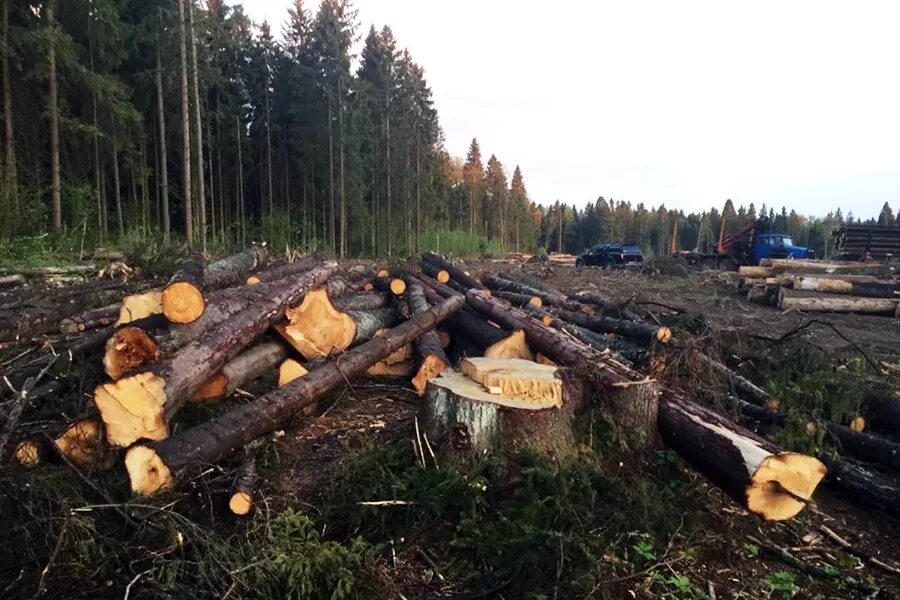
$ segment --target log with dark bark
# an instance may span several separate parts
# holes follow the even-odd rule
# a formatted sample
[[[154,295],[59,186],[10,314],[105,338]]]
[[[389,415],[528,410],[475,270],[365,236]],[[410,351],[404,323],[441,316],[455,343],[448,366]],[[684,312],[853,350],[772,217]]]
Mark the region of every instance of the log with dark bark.
[[[479,281],[467,274],[452,263],[441,256],[433,252],[427,252],[422,255],[422,261],[431,264],[448,273],[451,281],[456,282],[465,289],[486,289]]]
[[[734,386],[735,390],[745,399],[758,406],[766,408],[773,411],[777,411],[780,406],[779,400],[773,397],[767,392],[720,362],[713,359],[701,352],[695,351],[692,355],[705,367],[728,379]]]
[[[892,298],[896,297],[895,286],[892,282],[861,282],[845,281],[838,279],[831,279],[826,276],[816,277],[803,276],[794,278],[793,288],[797,290],[813,291],[817,292],[848,295],[860,297],[883,298]]]
[[[344,311],[351,310],[372,310],[388,306],[393,300],[393,294],[387,293],[361,293],[352,295],[340,297],[332,300],[332,304],[336,309]]]
[[[28,338],[52,332],[58,330],[62,319],[80,313],[83,309],[76,303],[65,303],[52,308],[40,307],[27,308],[8,312],[0,316],[0,341],[4,341],[22,338]]]
[[[497,290],[492,290],[492,295],[509,301],[512,305],[520,307],[530,306],[532,307],[539,308],[543,306],[543,302],[541,298],[537,296]]]
[[[95,391],[94,399],[105,424],[108,442],[116,446],[126,446],[142,438],[154,440],[165,438],[169,430],[168,423],[177,410],[214,374],[278,319],[288,305],[295,304],[311,289],[323,284],[336,267],[336,263],[328,262],[308,272],[267,286],[253,286],[254,290],[263,289],[254,303],[231,318],[208,330],[196,340],[187,344],[169,358],[152,364],[145,370],[99,386]]]
[[[420,265],[422,273],[433,278],[440,283],[447,284],[451,279],[450,274],[448,271],[429,262],[425,261],[421,261]]]
[[[565,295],[551,293],[514,281],[495,275],[488,275],[484,280],[485,285],[492,290],[496,290],[516,293],[540,298],[543,304],[555,306],[572,311],[581,311],[581,304],[577,302],[569,300]]]
[[[896,439],[900,440],[900,396],[894,398],[869,396],[863,401],[863,410],[869,427],[876,432],[891,436]]]
[[[24,275],[20,274],[11,274],[13,275],[0,276],[0,287],[15,287],[25,285],[26,281]]]
[[[345,350],[353,345],[369,339],[379,330],[389,327],[397,321],[398,314],[395,308],[382,308],[369,311],[338,310],[331,301],[327,292],[323,289],[316,289],[307,294],[300,305],[286,311],[287,323],[276,323],[275,328],[282,338],[308,360],[331,355]]]
[[[227,287],[245,284],[249,274],[264,265],[268,259],[268,253],[265,246],[255,245],[237,254],[212,263],[203,267],[199,261],[193,260],[187,262],[162,293],[161,302],[163,313],[172,321],[178,323],[190,323],[201,316],[205,308],[204,293]]]
[[[64,333],[71,334],[84,332],[84,331],[114,324],[118,320],[121,309],[121,302],[117,302],[111,305],[86,311],[80,314],[65,318],[60,323],[60,330]]]
[[[237,471],[229,502],[229,508],[233,514],[240,516],[248,515],[252,509],[260,479],[256,466],[255,456],[250,453],[242,462]]]
[[[406,287],[405,281],[399,277],[393,277],[388,274],[380,275],[373,278],[374,289],[385,293],[389,292],[397,296],[401,296],[405,293]]]
[[[229,396],[237,390],[268,373],[274,373],[279,363],[287,357],[288,353],[284,345],[278,342],[264,342],[244,351],[232,359],[217,373],[207,380],[199,390],[193,394],[191,400],[197,402],[213,402]]]
[[[162,357],[170,356],[179,349],[198,338],[209,329],[216,326],[250,306],[278,284],[276,283],[233,290],[219,290],[208,295],[206,302],[206,309],[201,317],[191,323],[185,324],[172,324],[160,315],[155,315],[134,321],[127,325],[118,327],[107,343],[103,361],[106,373],[113,379],[118,379],[127,373]]]
[[[471,342],[480,351],[483,356],[499,358],[520,358],[529,360],[533,359],[533,354],[526,341],[524,333],[520,330],[508,331],[492,325],[471,311],[461,310],[451,319],[450,324],[454,331],[454,337],[461,337]]]
[[[193,257],[182,264],[164,288],[161,295],[161,303],[163,314],[171,321],[175,323],[191,323],[201,316],[205,308],[205,297],[204,299],[206,265],[201,257]]]
[[[429,330],[415,340],[414,345],[418,361],[419,367],[415,375],[412,379],[412,387],[419,395],[423,394],[428,380],[439,375],[452,365],[444,350],[435,330]],[[423,285],[416,279],[410,277],[407,281],[406,298],[411,317],[425,312],[430,308],[426,299]]]
[[[457,297],[449,299],[356,348],[349,351],[290,383],[230,412],[164,440],[136,445],[129,449],[125,461],[132,488],[137,493],[148,495],[171,486],[179,472],[189,467],[215,463],[252,441],[276,429],[287,427],[304,407],[317,401],[321,396],[338,387],[403,346],[410,343],[425,331],[431,330],[463,305],[465,299]]]
[[[316,252],[300,258],[292,262],[283,264],[265,269],[250,275],[246,279],[246,285],[256,285],[276,281],[288,276],[292,276],[309,270],[328,259],[324,252]]]
[[[848,454],[860,460],[876,464],[900,473],[900,444],[892,442],[875,435],[853,430],[846,426],[835,423],[828,423],[826,427],[829,434],[834,437],[842,454]]]
[[[547,310],[552,314],[570,323],[601,333],[612,333],[647,346],[653,342],[667,343],[672,338],[672,332],[670,328],[647,323],[630,321],[608,317],[587,315],[557,307],[548,307]]]
[[[818,457],[826,466],[828,470],[827,483],[832,484],[842,489],[850,500],[863,506],[874,507],[892,515],[900,517],[900,483],[894,478],[890,478],[837,457],[823,453]]]
[[[782,310],[788,310],[792,309],[809,312],[850,312],[888,315],[892,316],[896,314],[900,300],[891,298],[871,298],[796,290],[780,288],[778,295],[778,308]]]
[[[670,393],[664,393],[659,404],[659,430],[664,442],[695,468],[747,510],[767,520],[784,520],[792,518],[802,510],[826,472],[825,466],[816,458],[798,453],[784,452],[777,446],[713,412],[685,400]]]

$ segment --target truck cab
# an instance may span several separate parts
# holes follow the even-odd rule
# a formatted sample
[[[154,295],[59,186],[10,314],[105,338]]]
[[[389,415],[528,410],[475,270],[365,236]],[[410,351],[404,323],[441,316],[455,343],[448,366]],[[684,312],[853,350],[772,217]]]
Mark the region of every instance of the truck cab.
[[[752,252],[753,252],[753,264],[759,264],[760,260],[767,258],[792,258],[797,259],[814,258],[814,252],[805,247],[798,246],[794,245],[791,236],[786,234],[772,233],[760,233],[755,236]]]

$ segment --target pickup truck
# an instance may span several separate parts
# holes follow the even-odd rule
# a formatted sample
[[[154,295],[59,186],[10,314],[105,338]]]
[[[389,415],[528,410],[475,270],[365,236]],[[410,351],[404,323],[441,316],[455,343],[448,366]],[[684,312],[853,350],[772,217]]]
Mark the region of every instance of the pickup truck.
[[[578,257],[575,264],[577,268],[588,266],[598,266],[604,269],[622,267],[640,266],[643,262],[643,255],[639,245],[617,243],[615,244],[601,244],[593,247]]]

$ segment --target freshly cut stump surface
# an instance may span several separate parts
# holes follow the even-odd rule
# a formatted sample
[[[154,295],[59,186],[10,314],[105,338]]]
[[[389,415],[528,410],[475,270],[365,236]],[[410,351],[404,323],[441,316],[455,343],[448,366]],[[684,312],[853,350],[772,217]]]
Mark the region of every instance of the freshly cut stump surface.
[[[483,385],[489,393],[527,402],[536,402],[543,405],[549,402],[552,406],[562,406],[563,397],[562,380],[557,376],[558,368],[522,359],[509,359],[486,357],[474,357],[461,360],[459,365],[460,371],[474,381]]]

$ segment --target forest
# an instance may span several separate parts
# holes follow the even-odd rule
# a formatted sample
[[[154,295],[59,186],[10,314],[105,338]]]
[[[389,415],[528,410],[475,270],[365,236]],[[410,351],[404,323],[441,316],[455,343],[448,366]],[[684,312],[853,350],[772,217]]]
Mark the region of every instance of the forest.
[[[769,216],[778,228],[827,257],[831,230],[845,219],[839,209],[823,218],[808,218],[789,210],[732,204],[695,214],[601,197],[583,207],[529,197],[522,170],[491,155],[487,159],[474,138],[463,160],[448,152],[425,73],[388,27],[363,29],[350,0],[323,0],[318,7],[294,0],[279,36],[267,23],[253,24],[239,4],[185,0],[3,0],[2,7],[3,118],[0,247],[21,247],[12,240],[36,237],[59,248],[147,244],[148,239],[206,251],[243,247],[251,240],[265,239],[279,248],[322,249],[340,257],[403,256],[429,249],[457,254],[558,251],[574,253],[600,241],[639,241],[649,256],[664,256],[677,218],[679,248],[695,248],[716,238],[724,215],[727,230],[758,214]],[[886,203],[878,221],[894,224],[893,210]]]

